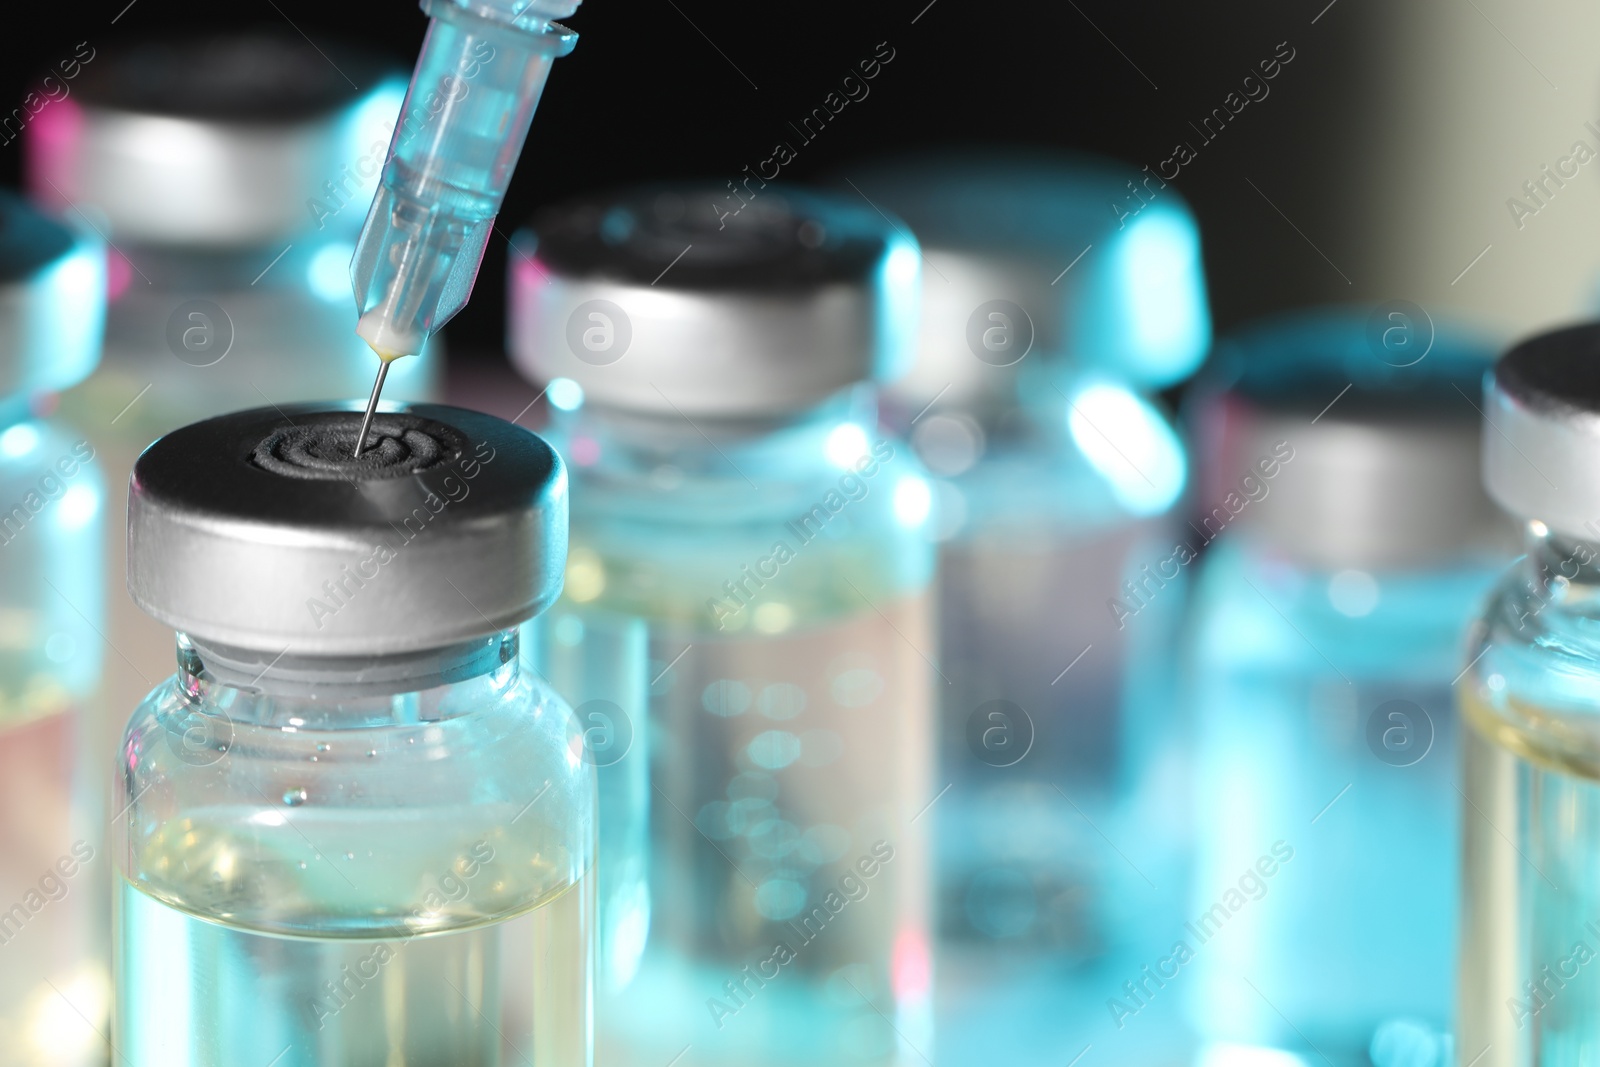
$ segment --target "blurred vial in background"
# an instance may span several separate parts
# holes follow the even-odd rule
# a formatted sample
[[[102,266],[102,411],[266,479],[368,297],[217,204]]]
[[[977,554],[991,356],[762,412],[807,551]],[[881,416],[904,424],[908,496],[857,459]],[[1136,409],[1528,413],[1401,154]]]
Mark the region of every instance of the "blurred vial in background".
[[[367,396],[376,361],[354,330],[348,265],[407,88],[405,78],[363,53],[332,49],[326,59],[299,36],[256,35],[177,38],[99,54],[83,67],[70,95],[44,109],[26,129],[30,195],[68,221],[101,233],[110,243],[105,358],[93,377],[63,398],[63,408],[89,435],[112,486],[125,484],[135,458],[151,440],[187,422],[241,408],[319,398]],[[105,760],[122,714],[171,669],[171,632],[144,616],[123,596],[125,547],[119,522],[107,547],[111,656],[104,676]],[[385,396],[398,400],[430,398],[441,369],[437,357],[402,361],[391,373]],[[419,130],[425,116],[400,123]]]
[[[599,1002],[596,1055],[601,1064],[661,1067],[691,1047],[697,1064],[912,1063],[931,1053],[927,820],[915,818],[933,797],[930,725],[935,646],[929,607],[928,481],[906,445],[878,431],[871,383],[895,377],[909,356],[917,286],[918,248],[867,205],[772,186],[739,207],[711,185],[648,189],[570,203],[538,218],[511,267],[511,340],[517,366],[547,387],[555,439],[572,469],[572,540],[564,596],[536,629],[537,662],[575,706],[590,759],[602,765],[601,976],[611,992]],[[648,868],[636,850],[648,819]]]
[[[1499,361],[1484,391],[1484,479],[1489,492],[1509,513],[1525,521],[1525,554],[1503,577],[1470,633],[1459,697],[1465,724],[1463,776],[1462,953],[1458,1005],[1460,1062],[1475,1058],[1493,1067],[1591,1062],[1600,1048],[1594,961],[1600,950],[1600,730],[1600,643],[1595,636],[1600,625],[1600,327],[1589,324],[1542,335],[1517,345]]]
[[[59,1067],[102,1062],[110,999],[107,938],[104,752],[85,746],[90,701],[102,667],[104,612],[104,481],[95,447],[72,427],[51,417],[56,393],[88,375],[99,357],[104,295],[104,248],[40,215],[12,194],[0,194],[0,592],[0,1066]]]
[[[365,53],[335,49],[327,59],[300,37],[259,34],[155,41],[101,57],[84,67],[73,94],[43,110],[27,129],[28,177],[32,198],[60,214],[93,225],[111,241],[105,363],[73,405],[147,444],[153,437],[199,417],[265,403],[366,395],[373,375],[373,353],[354,333],[349,266],[359,230],[387,154],[406,86],[406,78]],[[384,393],[400,401],[430,394],[440,361],[421,359],[395,366]],[[402,133],[424,130],[427,114],[402,118]]]
[[[860,194],[906,220],[923,247],[922,308],[915,369],[890,390],[884,420],[910,440],[933,475],[940,554],[941,719],[939,788],[951,787],[935,806],[943,1010],[962,1060],[992,1052],[998,1017],[1009,1054],[1042,1053],[1059,1042],[1063,998],[1080,1017],[1102,1018],[1105,983],[1097,968],[1138,943],[1156,914],[1175,914],[1183,878],[1173,867],[1182,848],[1183,783],[1168,755],[1172,734],[1171,651],[1184,598],[1185,571],[1147,577],[1171,549],[1188,474],[1183,443],[1146,391],[1182,380],[1201,362],[1212,339],[1197,229],[1179,194],[1131,168],[1090,158],[1025,157],[978,164],[934,157],[850,172]],[[1145,604],[1124,606],[1129,581],[1151,590]],[[1120,220],[1107,206],[1130,197],[1143,208]],[[1085,982],[1083,995],[1063,993],[1063,980]]]
[[[1450,689],[1459,674],[1460,632],[1510,551],[1509,529],[1479,488],[1477,396],[1490,351],[1412,307],[1396,319],[1379,310],[1323,309],[1266,320],[1223,342],[1194,412],[1203,474],[1186,543],[1205,550],[1187,645],[1195,723],[1197,854],[1187,916],[1171,936],[1153,984],[1120,993],[1114,1011],[1130,1025],[1162,983],[1181,982],[1204,1062],[1329,1062],[1446,1063],[1456,936],[1455,891],[1458,850],[1456,729]]]
[[[129,489],[129,596],[177,632],[177,673],[156,686],[128,719],[117,767],[116,872],[116,1054],[121,1063],[181,1067],[272,1062],[290,1067],[533,1063],[581,1067],[591,1064],[595,780],[567,707],[552,689],[521,671],[517,628],[559,592],[567,530],[565,470],[551,447],[530,433],[487,415],[436,405],[406,405],[373,421],[377,444],[352,461],[362,404],[272,406],[206,420],[166,435],[141,454]]]

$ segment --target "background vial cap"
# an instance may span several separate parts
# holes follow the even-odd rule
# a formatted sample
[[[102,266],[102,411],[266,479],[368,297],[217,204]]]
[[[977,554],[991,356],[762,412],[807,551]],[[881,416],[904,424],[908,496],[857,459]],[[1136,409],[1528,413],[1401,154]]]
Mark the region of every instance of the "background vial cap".
[[[962,405],[1012,402],[1022,361],[1064,361],[1139,385],[1157,387],[1176,383],[1196,370],[1211,345],[1211,329],[1197,222],[1181,196],[1155,172],[1089,156],[974,152],[961,156],[919,156],[857,168],[840,176],[874,204],[904,219],[924,249],[921,312],[915,368],[891,392],[917,408],[943,393],[941,400]]]
[[[0,397],[19,397],[65,389],[88,376],[99,360],[104,320],[105,274],[104,246],[45,216],[14,195],[0,192]]]
[[[136,462],[129,488],[128,589],[135,602],[152,617],[203,642],[277,653],[287,648],[301,655],[388,655],[442,647],[518,625],[544,608],[560,593],[567,546],[566,472],[552,449],[540,437],[495,417],[448,406],[419,404],[385,410],[373,422],[381,441],[356,461],[349,459],[361,417],[360,403],[262,408],[218,417],[177,429],[151,445]]]
[[[509,303],[510,354],[521,371],[539,382],[562,376],[579,382],[589,402],[636,411],[711,417],[760,416],[802,409],[861,380],[889,381],[907,369],[911,352],[919,262],[916,243],[905,228],[863,202],[768,184],[753,178],[738,190],[711,184],[645,188],[569,202],[542,214],[513,243]]]
[[[1201,474],[1193,509],[1195,529],[1207,539],[1236,524],[1288,558],[1327,570],[1427,567],[1465,551],[1502,546],[1514,534],[1482,490],[1478,468],[1480,421],[1475,402],[1493,353],[1487,341],[1436,322],[1412,304],[1404,315],[1391,319],[1384,308],[1336,308],[1292,313],[1256,323],[1221,341],[1198,394],[1196,419]]]
[[[1600,324],[1585,324],[1542,334],[1515,345],[1498,362],[1484,384],[1484,416],[1489,429],[1483,434],[1482,468],[1484,483],[1494,499],[1515,517],[1540,520],[1557,533],[1586,540],[1600,540]]]
[[[115,240],[161,245],[237,247],[282,240],[311,229],[358,230],[374,190],[406,88],[405,77],[366,52],[327,45],[327,58],[286,32],[260,31],[246,34],[176,37],[93,54],[68,86],[70,93],[42,110],[26,130],[30,193],[40,202],[64,212],[71,205],[101,218]]]

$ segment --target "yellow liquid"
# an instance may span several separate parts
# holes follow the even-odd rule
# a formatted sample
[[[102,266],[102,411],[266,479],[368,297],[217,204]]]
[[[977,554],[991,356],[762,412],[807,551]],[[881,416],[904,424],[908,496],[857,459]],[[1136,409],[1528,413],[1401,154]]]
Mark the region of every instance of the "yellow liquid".
[[[118,896],[117,1051],[130,1067],[219,1067],[272,1061],[275,1067],[489,1067],[530,1063],[538,1067],[585,1067],[589,1062],[592,881],[586,874],[572,880],[522,837],[473,829],[465,816],[389,822],[371,816],[352,834],[350,816],[298,811],[291,816],[307,842],[305,855],[264,854],[246,826],[192,816],[146,842],[140,866],[161,876],[141,884],[122,878]],[[331,846],[340,839],[363,841],[361,849],[339,854]],[[326,917],[320,930],[308,924],[317,913]]]
[[[1469,729],[1463,732],[1464,824],[1462,931],[1457,1059],[1462,1065],[1477,1059],[1478,1067],[1524,1067],[1591,1062],[1600,1050],[1600,768],[1594,736],[1573,720],[1509,699],[1506,712],[1496,709],[1468,679],[1460,705]]]

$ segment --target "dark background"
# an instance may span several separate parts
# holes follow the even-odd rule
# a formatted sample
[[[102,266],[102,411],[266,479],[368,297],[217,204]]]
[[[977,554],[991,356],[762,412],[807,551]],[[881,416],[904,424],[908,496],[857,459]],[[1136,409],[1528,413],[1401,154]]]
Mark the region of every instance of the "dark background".
[[[503,211],[501,229],[508,234],[537,207],[577,192],[659,178],[708,177],[723,181],[770,155],[772,144],[884,41],[896,52],[864,99],[847,107],[784,173],[801,182],[848,170],[853,161],[901,149],[945,148],[981,153],[1007,145],[1095,151],[1153,167],[1247,74],[1285,40],[1297,51],[1294,63],[1272,85],[1271,101],[1225,132],[1173,183],[1201,216],[1215,316],[1221,329],[1248,317],[1335,294],[1328,267],[1245,179],[1273,190],[1273,200],[1290,218],[1314,217],[1325,230],[1338,229],[1341,123],[1361,85],[1362,25],[1376,0],[1204,3],[1109,0],[1003,0],[978,6],[950,0],[900,0],[838,8],[712,0],[589,0],[568,23],[581,35],[576,52],[556,63]],[[410,69],[428,20],[410,0],[185,2],[174,0],[115,0],[34,10],[35,27],[0,39],[0,99],[9,111],[45,69],[85,41],[103,56],[135,40],[259,26],[294,32],[324,48],[335,42],[365,42]],[[493,240],[472,301],[449,328],[453,350],[487,355],[500,350],[506,242]],[[16,141],[0,147],[0,180],[14,186],[20,178],[21,148]]]

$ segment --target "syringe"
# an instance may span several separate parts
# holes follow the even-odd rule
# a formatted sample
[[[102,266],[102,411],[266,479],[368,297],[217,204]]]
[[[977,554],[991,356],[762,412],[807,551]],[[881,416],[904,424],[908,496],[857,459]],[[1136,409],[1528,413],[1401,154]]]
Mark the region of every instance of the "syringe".
[[[431,20],[389,148],[389,153],[351,265],[354,294],[360,318],[356,331],[379,356],[380,365],[354,452],[361,454],[391,361],[421,352],[429,336],[458,312],[468,299],[489,237],[553,60],[573,50],[577,35],[551,20],[572,15],[582,0],[420,0]]]

